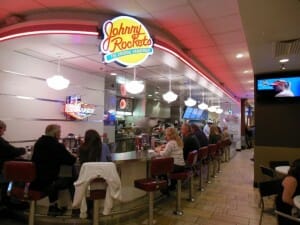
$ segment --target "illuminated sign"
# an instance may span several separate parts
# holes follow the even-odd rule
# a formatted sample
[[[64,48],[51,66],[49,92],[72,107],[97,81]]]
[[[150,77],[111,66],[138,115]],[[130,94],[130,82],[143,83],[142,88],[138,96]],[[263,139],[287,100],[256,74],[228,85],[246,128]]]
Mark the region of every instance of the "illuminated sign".
[[[73,118],[80,120],[82,120],[94,114],[95,110],[95,105],[91,104],[87,104],[82,102],[80,96],[68,96],[66,99],[65,109],[65,113]]]
[[[124,66],[132,67],[142,63],[146,60],[148,56],[153,54],[153,42],[148,31],[142,23],[135,19],[127,16],[120,16],[105,22],[102,27],[103,39],[100,44],[100,50],[104,55],[104,61],[108,63],[116,61],[118,63]]]

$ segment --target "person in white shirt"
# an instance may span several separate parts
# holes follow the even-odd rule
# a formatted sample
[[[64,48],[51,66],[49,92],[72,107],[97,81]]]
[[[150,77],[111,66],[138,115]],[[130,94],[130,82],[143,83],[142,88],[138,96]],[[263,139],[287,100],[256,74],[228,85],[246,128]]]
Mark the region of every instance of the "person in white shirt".
[[[210,130],[210,128],[213,123],[213,121],[209,119],[203,129],[203,131],[207,138],[209,138]]]
[[[279,92],[274,96],[277,97],[293,97],[294,95],[294,93],[292,92],[290,83],[284,80],[277,80],[277,81],[271,84],[276,92]]]

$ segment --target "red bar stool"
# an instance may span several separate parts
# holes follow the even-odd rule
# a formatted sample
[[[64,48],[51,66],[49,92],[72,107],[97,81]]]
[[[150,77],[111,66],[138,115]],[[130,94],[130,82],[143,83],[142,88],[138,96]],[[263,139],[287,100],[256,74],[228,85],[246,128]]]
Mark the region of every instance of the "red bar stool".
[[[152,177],[141,179],[135,180],[134,183],[135,187],[142,190],[146,191],[148,193],[149,203],[148,225],[152,225],[153,223],[153,214],[154,196],[154,192],[158,190],[166,189],[168,185],[168,180],[166,179],[162,179],[158,176],[165,175],[166,175],[170,174],[173,169],[174,159],[170,157],[166,157],[168,158],[155,158],[151,159],[150,164],[150,176]]]
[[[7,194],[16,198],[22,201],[29,201],[30,205],[30,208],[28,222],[29,225],[34,225],[34,221],[36,201],[41,199],[46,196],[44,193],[34,190],[30,190],[30,184],[36,177],[36,168],[34,163],[26,161],[8,161],[4,163],[3,175],[5,179],[10,182],[8,188]],[[22,187],[17,187],[13,186],[13,182],[24,182],[26,186]]]
[[[215,144],[209,144],[208,147],[208,156],[209,154],[208,161],[207,178],[207,183],[211,183],[210,178],[210,169],[212,163],[213,165],[213,172],[212,176],[214,177],[215,175],[215,162],[217,149],[217,145]]]
[[[176,197],[176,209],[173,214],[179,215],[183,215],[183,212],[181,208],[181,189],[182,181],[183,181],[188,179],[189,183],[189,201],[193,202],[194,201],[193,194],[193,182],[194,172],[197,162],[198,152],[199,151],[195,150],[191,152],[189,152],[188,157],[186,163],[186,171],[183,172],[171,173],[170,178],[176,180],[177,180]]]
[[[87,200],[89,200],[93,201],[93,225],[98,225],[99,223],[99,214],[100,200],[105,198],[106,194],[106,190],[107,184],[104,178],[98,177],[100,178],[96,178],[90,181],[87,189],[87,193],[86,196]],[[98,187],[101,186],[100,188]]]
[[[198,169],[199,173],[199,187],[198,189],[202,191],[204,191],[204,188],[202,184],[202,169],[204,164],[207,163],[208,157],[208,146],[203,146],[205,147],[201,147],[198,151],[198,161],[199,171]]]

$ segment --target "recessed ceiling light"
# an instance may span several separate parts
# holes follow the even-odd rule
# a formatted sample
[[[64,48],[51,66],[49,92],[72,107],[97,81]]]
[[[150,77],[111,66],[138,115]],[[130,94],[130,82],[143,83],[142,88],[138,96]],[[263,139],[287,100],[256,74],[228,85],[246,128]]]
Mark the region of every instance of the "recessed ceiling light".
[[[118,74],[114,72],[111,72],[110,75],[115,76]]]
[[[244,54],[240,53],[238,53],[237,55],[236,53],[236,58],[240,58],[244,57]]]
[[[152,94],[148,94],[148,97],[152,97]]]
[[[248,80],[247,83],[254,83],[254,80]]]
[[[155,91],[155,94],[159,94],[159,92],[157,91]]]
[[[250,70],[244,70],[243,73],[246,74],[250,73],[252,71]]]
[[[281,63],[285,63],[289,61],[289,59],[287,58],[283,58],[285,59],[280,59],[279,62]]]

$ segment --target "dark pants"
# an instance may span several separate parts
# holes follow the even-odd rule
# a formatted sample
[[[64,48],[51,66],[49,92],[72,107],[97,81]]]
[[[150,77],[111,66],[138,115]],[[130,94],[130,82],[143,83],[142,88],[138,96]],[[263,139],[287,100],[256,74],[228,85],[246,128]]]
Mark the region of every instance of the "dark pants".
[[[59,178],[52,183],[49,187],[45,189],[45,192],[48,196],[50,204],[58,200],[58,194],[60,190],[68,189],[71,196],[71,199],[73,199],[75,190],[74,185],[73,186],[74,179],[69,177],[61,177],[63,178]]]

